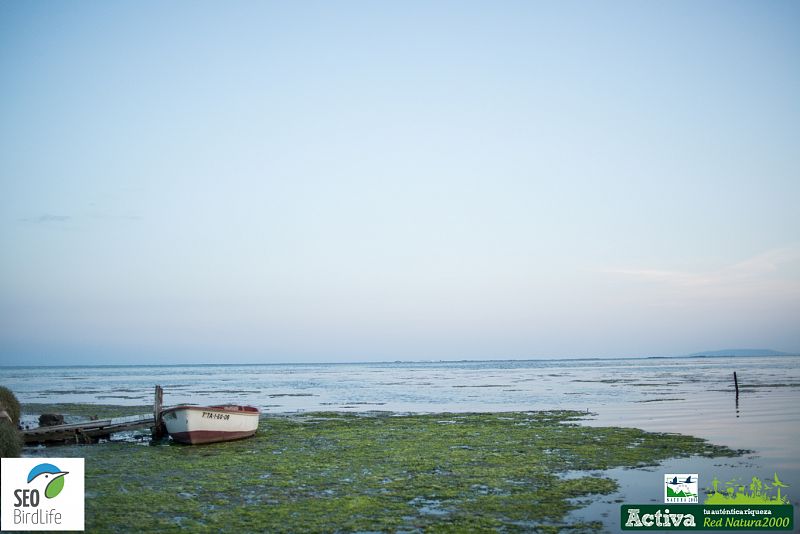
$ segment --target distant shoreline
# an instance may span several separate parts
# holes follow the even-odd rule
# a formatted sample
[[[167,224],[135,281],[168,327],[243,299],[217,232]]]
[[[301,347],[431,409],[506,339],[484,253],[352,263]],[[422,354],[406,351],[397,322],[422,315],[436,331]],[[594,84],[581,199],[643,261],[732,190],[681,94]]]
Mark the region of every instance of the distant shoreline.
[[[800,357],[800,354],[786,353],[782,352],[750,354],[729,354],[724,351],[705,352],[688,355],[663,356],[611,357],[593,357],[531,358],[475,359],[443,360],[402,360],[331,362],[290,362],[226,363],[166,363],[124,364],[80,364],[68,365],[58,364],[0,365],[0,369],[63,368],[120,368],[171,367],[234,367],[257,366],[336,366],[359,365],[405,365],[414,364],[419,365],[501,363],[506,362],[520,363],[524,362],[611,361],[658,360],[728,358],[747,358]]]

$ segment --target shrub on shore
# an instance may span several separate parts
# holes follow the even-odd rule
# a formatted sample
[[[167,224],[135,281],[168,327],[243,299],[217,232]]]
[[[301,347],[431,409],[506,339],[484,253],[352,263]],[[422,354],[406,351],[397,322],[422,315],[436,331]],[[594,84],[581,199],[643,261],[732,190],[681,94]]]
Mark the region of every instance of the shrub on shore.
[[[14,427],[18,427],[19,423],[21,410],[19,401],[11,390],[4,386],[0,386],[0,411],[5,410],[11,419]]]
[[[12,458],[19,457],[23,446],[22,438],[18,430],[7,421],[0,421],[0,457],[7,458]]]
[[[0,419],[0,457],[6,458],[15,457],[19,457],[23,446],[22,438],[17,428],[19,424],[20,416],[20,405],[16,397],[12,391],[4,386],[0,386],[0,413],[4,414],[2,419]]]

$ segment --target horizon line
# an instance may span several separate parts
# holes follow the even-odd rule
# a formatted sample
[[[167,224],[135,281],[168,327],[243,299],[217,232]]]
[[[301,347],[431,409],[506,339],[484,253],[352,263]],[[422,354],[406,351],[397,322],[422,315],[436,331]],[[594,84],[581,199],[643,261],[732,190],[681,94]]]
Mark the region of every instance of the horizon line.
[[[229,367],[256,366],[292,366],[357,365],[396,364],[427,364],[460,363],[513,362],[548,361],[581,361],[626,360],[710,358],[792,357],[800,357],[800,352],[792,353],[782,352],[778,354],[709,354],[699,353],[684,355],[660,356],[625,356],[603,357],[511,358],[489,359],[441,359],[399,360],[353,361],[319,362],[283,362],[197,363],[153,363],[83,364],[36,364],[14,365],[0,364],[0,369],[29,368],[80,368],[103,367]]]

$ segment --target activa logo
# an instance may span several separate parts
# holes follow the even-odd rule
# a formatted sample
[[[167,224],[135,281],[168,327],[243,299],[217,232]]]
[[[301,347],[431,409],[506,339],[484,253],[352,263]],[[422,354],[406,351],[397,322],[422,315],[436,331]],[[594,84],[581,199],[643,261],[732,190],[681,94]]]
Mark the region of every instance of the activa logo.
[[[693,514],[685,513],[670,513],[670,509],[658,510],[653,514],[647,513],[640,514],[640,508],[628,508],[628,517],[625,526],[629,528],[642,527],[652,527],[669,528],[674,527],[681,528],[689,528],[696,527],[695,518]]]
[[[10,459],[2,458],[2,507],[5,512],[0,517],[2,530],[83,530],[84,520],[84,462],[83,458],[55,459],[45,462],[34,459]]]

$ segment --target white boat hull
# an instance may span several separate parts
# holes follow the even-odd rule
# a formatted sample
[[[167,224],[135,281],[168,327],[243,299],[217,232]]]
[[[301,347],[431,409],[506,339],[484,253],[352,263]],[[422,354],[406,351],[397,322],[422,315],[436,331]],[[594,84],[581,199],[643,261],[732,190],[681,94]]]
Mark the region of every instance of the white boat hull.
[[[256,408],[244,406],[194,406],[184,405],[162,410],[162,418],[168,432],[174,441],[189,444],[199,444],[233,440],[245,438],[254,435],[258,427],[260,413]]]

